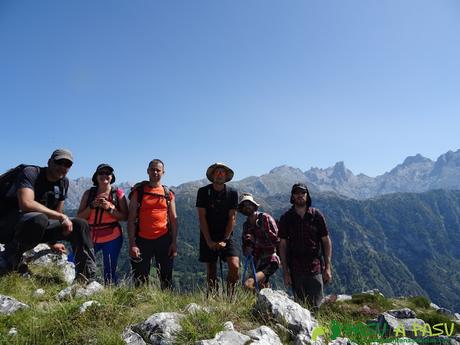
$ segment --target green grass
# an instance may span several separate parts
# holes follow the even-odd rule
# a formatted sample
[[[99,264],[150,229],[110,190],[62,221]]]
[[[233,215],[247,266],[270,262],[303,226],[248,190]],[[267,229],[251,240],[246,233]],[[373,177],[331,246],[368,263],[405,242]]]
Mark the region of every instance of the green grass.
[[[200,340],[213,338],[216,333],[223,330],[223,324],[227,321],[231,321],[237,331],[245,332],[263,325],[271,327],[279,336],[284,344],[292,344],[291,334],[267,315],[253,314],[253,309],[256,299],[255,295],[237,288],[232,299],[227,298],[224,293],[208,299],[204,291],[185,293],[160,291],[155,280],[151,285],[135,289],[125,284],[115,287],[108,287],[93,297],[59,301],[56,296],[66,285],[52,272],[48,272],[45,279],[34,276],[26,279],[16,274],[11,274],[0,279],[0,294],[11,296],[31,307],[9,316],[4,315],[0,316],[0,344],[64,344],[68,345],[97,344],[124,344],[121,335],[126,326],[142,322],[154,313],[163,312],[184,312],[186,306],[191,303],[211,308],[210,314],[202,311],[186,315],[181,321],[182,330],[177,334],[176,344],[192,344]],[[324,304],[314,314],[320,325],[329,330],[324,339],[329,342],[334,324],[347,324],[359,327],[385,310],[406,307],[413,309],[418,316],[432,325],[440,323],[451,323],[448,319],[427,307],[428,301],[423,297],[416,297],[405,299],[387,299],[381,296],[358,294],[350,301]],[[98,301],[101,306],[92,306],[84,314],[80,314],[79,309],[82,303],[90,299]],[[350,338],[355,342],[364,345],[369,343],[368,338],[358,335]],[[45,296],[35,297],[34,292],[39,288],[45,289]],[[12,327],[16,327],[18,334],[13,336],[7,334]],[[455,332],[460,332],[460,328],[457,324]]]

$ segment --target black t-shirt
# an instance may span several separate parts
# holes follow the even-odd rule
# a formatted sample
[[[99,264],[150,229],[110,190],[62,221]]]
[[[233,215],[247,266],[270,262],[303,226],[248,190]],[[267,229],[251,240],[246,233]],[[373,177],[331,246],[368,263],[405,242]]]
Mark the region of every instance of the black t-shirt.
[[[28,188],[34,190],[35,200],[36,201],[51,209],[56,209],[59,202],[66,199],[69,183],[67,178],[53,182],[48,181],[46,177],[46,167],[41,168],[33,166],[28,166],[21,171],[16,178],[14,185],[7,194],[7,203],[9,209],[19,209],[19,206],[17,198],[17,190],[23,188]]]
[[[225,185],[223,191],[215,191],[212,184],[202,187],[198,190],[196,202],[196,207],[206,209],[206,218],[210,235],[213,241],[217,241],[222,240],[225,233],[225,229],[229,219],[228,215],[230,210],[235,209],[236,211],[238,204],[238,194],[236,190]]]

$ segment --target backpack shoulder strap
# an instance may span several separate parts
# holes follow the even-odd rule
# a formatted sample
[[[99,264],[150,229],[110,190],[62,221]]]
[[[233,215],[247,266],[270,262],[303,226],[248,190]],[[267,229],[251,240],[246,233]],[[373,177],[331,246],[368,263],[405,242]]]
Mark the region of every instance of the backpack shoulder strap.
[[[171,233],[171,229],[170,212],[170,202],[171,204],[170,192],[172,193],[174,192],[170,191],[168,187],[164,185],[163,186],[164,192],[167,205],[167,222],[168,232]]]
[[[111,186],[111,194],[112,202],[114,205],[117,210],[119,207],[119,200],[118,196],[117,189],[115,186]]]
[[[137,183],[132,187],[130,192],[128,198],[131,199],[133,192],[136,191],[137,193],[137,201],[136,199],[137,205],[136,214],[135,225],[135,229],[136,235],[139,231],[139,217],[140,209],[141,207],[144,194],[144,186],[149,182],[147,181],[144,181]]]
[[[97,192],[97,187],[94,186],[89,189],[89,190],[87,202],[86,206],[89,207],[94,200],[96,196]]]

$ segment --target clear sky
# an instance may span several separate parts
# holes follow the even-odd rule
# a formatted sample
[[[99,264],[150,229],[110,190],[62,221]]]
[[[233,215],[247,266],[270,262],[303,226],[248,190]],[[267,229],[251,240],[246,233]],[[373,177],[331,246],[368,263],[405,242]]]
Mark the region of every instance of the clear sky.
[[[172,185],[203,178],[207,167],[215,161],[227,162],[235,171],[235,179],[262,174],[283,163],[307,171],[311,166],[325,168],[340,160],[356,174],[379,175],[399,164],[407,156],[419,153],[434,160],[445,151],[460,149],[460,2],[456,0],[291,0],[287,1],[253,0],[65,0],[0,0],[0,114],[1,118],[0,153],[0,172],[19,163],[45,164],[51,152],[58,147],[71,148],[76,161],[68,177],[91,176],[98,163],[107,162],[113,165],[119,181],[134,181],[146,178],[146,165],[152,158],[161,158],[166,164],[165,184]]]

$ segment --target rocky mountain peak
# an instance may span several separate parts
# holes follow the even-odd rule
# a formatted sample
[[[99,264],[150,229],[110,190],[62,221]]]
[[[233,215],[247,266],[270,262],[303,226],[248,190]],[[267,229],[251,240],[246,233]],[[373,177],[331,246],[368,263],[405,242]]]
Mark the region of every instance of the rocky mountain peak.
[[[277,167],[270,170],[269,174],[274,175],[280,175],[280,176],[296,174],[302,174],[303,176],[303,173],[301,169],[291,167],[286,165],[282,165],[282,166]]]
[[[343,161],[341,161],[336,163],[332,169],[332,172],[330,176],[332,178],[334,178],[340,181],[345,181],[349,179],[353,174],[350,170],[346,169],[345,165]]]
[[[404,161],[402,164],[402,166],[407,166],[419,163],[427,163],[432,162],[430,159],[425,157],[420,154],[416,154],[415,156],[408,156]]]

